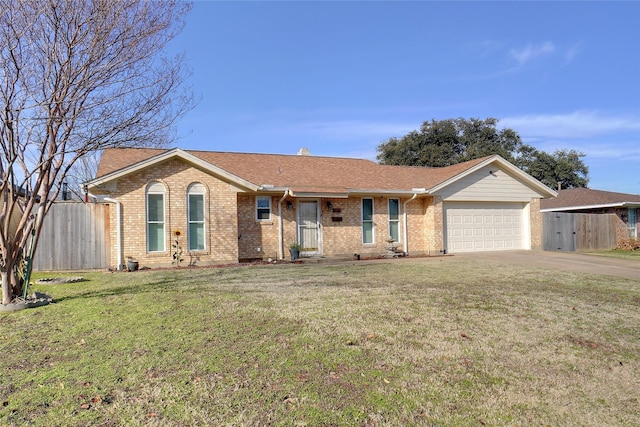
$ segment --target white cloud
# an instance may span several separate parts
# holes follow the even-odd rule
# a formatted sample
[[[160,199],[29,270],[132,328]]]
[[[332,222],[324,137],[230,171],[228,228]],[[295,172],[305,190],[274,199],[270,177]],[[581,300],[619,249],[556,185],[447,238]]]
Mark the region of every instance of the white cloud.
[[[517,49],[511,49],[509,53],[511,57],[515,59],[519,64],[521,66],[530,61],[538,57],[551,53],[555,51],[555,45],[548,41],[540,44],[529,44],[523,48]]]
[[[596,158],[611,159],[620,159],[640,161],[640,147],[637,142],[636,143],[620,144],[611,146],[607,145],[592,145],[590,144],[582,147],[582,151],[586,152],[591,156]]]
[[[626,116],[607,116],[591,111],[577,111],[569,114],[549,115],[531,115],[502,118],[500,124],[515,130],[522,136],[528,138],[542,138],[546,139],[553,138],[580,138],[591,137],[628,132],[636,132],[640,130],[640,117]]]
[[[547,115],[530,115],[504,118],[500,121],[500,125],[515,130],[522,137],[524,142],[547,152],[552,152],[558,149],[574,149],[585,153],[588,159],[600,159],[618,162],[637,163],[636,167],[640,166],[640,116],[620,116],[606,115],[591,111],[577,111],[569,114]]]
[[[576,56],[580,53],[581,49],[581,43],[577,43],[567,49],[564,53],[565,65],[571,63]]]

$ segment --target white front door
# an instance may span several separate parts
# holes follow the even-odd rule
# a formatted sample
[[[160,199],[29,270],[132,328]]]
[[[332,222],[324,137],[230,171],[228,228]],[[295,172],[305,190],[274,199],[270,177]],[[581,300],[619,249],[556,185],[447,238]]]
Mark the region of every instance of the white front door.
[[[301,247],[301,254],[306,255],[313,255],[321,253],[320,246],[320,221],[318,209],[319,205],[317,201],[300,201],[298,204],[298,217],[297,221],[298,227],[298,242]]]

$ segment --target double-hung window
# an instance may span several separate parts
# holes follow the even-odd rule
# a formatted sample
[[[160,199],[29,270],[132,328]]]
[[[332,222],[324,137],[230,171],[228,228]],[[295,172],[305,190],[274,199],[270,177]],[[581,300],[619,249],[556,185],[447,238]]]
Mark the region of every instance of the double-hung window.
[[[267,196],[257,196],[256,199],[256,219],[259,221],[271,221],[271,197]]]
[[[399,199],[389,199],[388,204],[388,216],[389,238],[396,242],[400,242],[400,230],[399,207]]]
[[[205,250],[205,189],[204,185],[196,183],[191,185],[188,192],[188,246],[190,251],[201,251]]]
[[[373,198],[362,198],[362,244],[370,244],[374,243],[374,234],[373,211]]]
[[[629,208],[628,213],[628,222],[629,234],[630,238],[634,239],[638,239],[637,218],[637,209],[633,208]]]
[[[165,252],[165,196],[166,190],[163,184],[156,182],[151,184],[147,188],[147,248],[149,252]]]

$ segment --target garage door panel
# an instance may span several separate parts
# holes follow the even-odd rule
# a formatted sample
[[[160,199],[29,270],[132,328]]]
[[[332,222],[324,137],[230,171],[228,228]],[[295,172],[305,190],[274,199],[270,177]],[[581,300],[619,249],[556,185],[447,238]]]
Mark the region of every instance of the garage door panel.
[[[452,253],[461,252],[520,249],[524,247],[523,230],[523,203],[463,203],[447,202],[445,206],[445,234],[447,251]]]

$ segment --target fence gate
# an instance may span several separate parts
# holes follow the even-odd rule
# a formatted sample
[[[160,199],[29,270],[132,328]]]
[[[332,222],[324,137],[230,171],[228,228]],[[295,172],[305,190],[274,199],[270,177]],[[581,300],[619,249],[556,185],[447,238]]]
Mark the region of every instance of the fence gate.
[[[33,270],[40,271],[76,270],[106,268],[109,263],[109,235],[108,230],[109,206],[104,204],[73,202],[58,202],[53,204],[45,219],[33,262]]]
[[[543,217],[543,249],[549,251],[574,251],[607,250],[615,249],[617,245],[615,222],[616,218],[615,214],[592,214],[574,213],[544,212]]]

